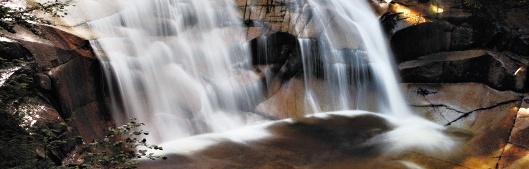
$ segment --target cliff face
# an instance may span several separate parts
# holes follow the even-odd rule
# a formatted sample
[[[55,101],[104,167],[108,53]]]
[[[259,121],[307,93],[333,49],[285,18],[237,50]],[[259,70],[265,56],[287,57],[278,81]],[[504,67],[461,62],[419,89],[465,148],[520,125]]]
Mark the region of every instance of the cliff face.
[[[66,128],[60,130],[52,139],[62,139],[67,140],[77,135],[81,136],[85,143],[104,136],[104,129],[112,124],[111,118],[107,108],[105,92],[106,86],[101,68],[92,51],[88,41],[56,28],[45,26],[40,26],[41,37],[33,34],[24,29],[17,29],[17,34],[5,34],[10,40],[1,41],[3,56],[10,57],[20,60],[20,65],[25,65],[5,78],[8,82],[20,74],[30,79],[25,89],[32,93],[18,98],[14,97],[2,100],[14,107],[7,112],[25,116],[28,125],[54,129],[54,126],[60,123],[67,123]],[[36,149],[42,152],[42,156],[47,156],[57,162],[67,157],[81,142],[72,142],[56,150]],[[10,70],[12,66],[7,66],[4,70]]]

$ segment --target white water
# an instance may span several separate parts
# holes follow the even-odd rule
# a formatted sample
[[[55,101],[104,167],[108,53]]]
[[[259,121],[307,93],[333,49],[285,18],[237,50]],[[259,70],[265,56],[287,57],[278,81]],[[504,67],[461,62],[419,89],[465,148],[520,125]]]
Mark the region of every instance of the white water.
[[[306,104],[309,110],[313,112],[347,110],[363,109],[391,114],[402,117],[412,115],[411,111],[407,107],[399,87],[392,56],[390,52],[378,20],[365,0],[308,0],[315,26],[323,28],[322,33],[316,38],[316,42],[306,39],[300,39],[300,43],[304,65],[306,90]],[[323,74],[325,85],[324,96],[316,97],[313,89],[310,85],[314,79],[311,75],[315,73]],[[314,72],[312,65],[323,64],[323,72]],[[319,53],[315,54],[308,51],[315,46],[319,48]],[[323,102],[332,106],[321,106]]]
[[[120,13],[88,23],[92,29],[98,32],[100,38],[91,43],[101,52],[102,60],[108,60],[104,68],[113,71],[106,76],[113,76],[117,82],[117,92],[121,105],[114,108],[114,117],[120,124],[131,118],[136,118],[141,122],[148,124],[146,130],[150,131],[155,144],[179,138],[202,133],[223,131],[233,129],[255,121],[244,112],[251,110],[252,105],[260,99],[260,84],[256,82],[257,76],[251,70],[248,49],[240,21],[236,17],[231,0],[122,0],[118,2],[122,9]]]
[[[100,38],[91,43],[100,51],[101,60],[109,60],[103,64],[105,69],[112,70],[107,76],[115,78],[117,88],[115,92],[119,98],[114,111],[114,117],[120,125],[129,118],[137,118],[148,125],[145,130],[150,131],[155,144],[171,141],[180,138],[203,133],[218,132],[234,129],[257,121],[247,115],[261,99],[261,87],[250,65],[248,48],[240,22],[236,17],[231,0],[120,0],[121,12],[105,18],[90,22],[92,28],[100,33]],[[308,0],[309,6],[318,27],[324,28],[322,33],[315,41],[299,39],[303,59],[307,113],[362,109],[384,113],[389,117],[396,119],[407,117],[406,124],[421,123],[416,125],[382,135],[380,141],[396,142],[405,147],[428,142],[427,146],[436,147],[433,140],[445,139],[439,132],[444,128],[414,117],[404,101],[398,83],[391,56],[378,21],[365,0]],[[312,81],[317,80],[314,76],[313,66],[320,63],[323,65],[323,76],[326,84],[325,95],[318,96],[312,86]],[[423,131],[433,136],[422,140],[408,140],[414,135],[405,135],[407,139],[402,139],[402,133],[408,134],[426,125],[431,128]],[[250,140],[266,136],[266,133],[252,135],[250,130],[244,130]],[[320,53],[312,53],[315,42]]]

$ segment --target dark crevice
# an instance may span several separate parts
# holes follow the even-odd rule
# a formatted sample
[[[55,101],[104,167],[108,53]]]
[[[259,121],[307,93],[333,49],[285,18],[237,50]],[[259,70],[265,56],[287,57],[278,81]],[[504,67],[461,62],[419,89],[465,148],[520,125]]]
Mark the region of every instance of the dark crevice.
[[[428,107],[444,107],[449,110],[452,110],[459,113],[463,114],[467,113],[462,111],[461,111],[454,108],[452,108],[446,105],[442,104],[432,104],[430,105],[410,105],[413,107],[423,108]]]
[[[509,142],[510,140],[510,138],[515,127],[516,122],[518,114],[518,111],[515,117],[514,117],[512,125],[510,130],[508,131],[510,131],[508,136],[507,138]],[[522,97],[520,104],[518,106],[519,110],[521,108],[524,101]]]
[[[456,119],[446,124],[445,126],[448,126],[457,121],[463,118],[467,117],[474,112],[484,110],[495,108],[500,106],[516,102],[520,101],[518,100],[511,100],[507,101],[501,102],[495,105],[487,107],[481,108],[464,113],[463,115]]]
[[[497,157],[494,158],[498,158],[497,165],[496,163],[495,169],[499,169],[500,162],[503,155],[506,150],[506,146],[502,148],[501,154]]]
[[[507,138],[507,143],[510,144],[521,147],[522,147],[524,146],[520,146],[516,144],[510,142],[511,135],[513,134],[513,130],[514,130],[518,114],[517,112],[517,115],[514,117],[512,125],[510,130],[509,131]],[[502,156],[505,151],[506,147],[504,147],[501,154],[500,154],[497,165],[496,164],[496,169],[500,168],[499,167],[499,164],[501,160]],[[518,108],[522,108],[521,107],[524,101],[523,97],[522,100],[518,106]]]
[[[439,113],[441,117],[442,115],[443,119],[445,119],[447,121],[449,121],[447,117],[446,119],[446,116],[442,113]]]
[[[251,111],[250,113],[257,115],[268,120],[280,120],[280,118],[276,116],[268,114],[263,112],[257,111]]]

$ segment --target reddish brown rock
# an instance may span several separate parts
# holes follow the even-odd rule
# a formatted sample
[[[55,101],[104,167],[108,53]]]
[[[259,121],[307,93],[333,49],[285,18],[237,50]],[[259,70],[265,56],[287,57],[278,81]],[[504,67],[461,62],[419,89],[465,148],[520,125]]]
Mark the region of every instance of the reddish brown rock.
[[[103,93],[105,85],[103,81],[104,77],[100,67],[98,61],[82,57],[76,57],[70,61],[59,66],[51,69],[48,73],[52,81],[52,90],[55,94],[53,96],[57,99],[62,118],[74,118],[76,125],[84,139],[90,141],[96,138],[101,138],[104,127],[105,121],[110,121],[110,116],[105,103]]]
[[[17,28],[17,33],[6,35],[10,38],[20,43],[22,48],[26,49],[34,62],[36,71],[34,76],[34,82],[38,89],[43,89],[39,94],[54,106],[53,107],[59,114],[59,120],[73,118],[71,126],[74,127],[73,131],[78,130],[82,137],[88,142],[96,138],[101,138],[104,136],[103,131],[109,125],[110,117],[103,92],[105,91],[104,76],[98,61],[93,53],[88,41],[84,39],[50,26],[40,26],[41,33],[40,37],[22,28]]]
[[[8,35],[8,37],[17,41],[32,54],[37,64],[40,69],[47,70],[65,63],[76,57],[84,57],[93,59],[97,59],[92,51],[89,42],[86,40],[61,30],[48,26],[40,26],[41,35],[39,36],[21,28],[17,29],[17,33]]]

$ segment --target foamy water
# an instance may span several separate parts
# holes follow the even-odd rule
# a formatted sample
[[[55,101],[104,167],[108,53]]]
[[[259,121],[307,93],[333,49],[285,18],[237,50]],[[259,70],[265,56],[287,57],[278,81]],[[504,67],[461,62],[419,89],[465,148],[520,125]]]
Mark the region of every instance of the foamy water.
[[[98,33],[98,38],[92,42],[102,61],[110,81],[115,81],[117,87],[112,92],[115,96],[114,117],[119,125],[129,118],[135,118],[147,124],[146,130],[150,131],[150,139],[171,147],[197,141],[196,146],[187,147],[194,151],[216,143],[214,137],[223,137],[235,142],[244,142],[272,136],[262,128],[272,124],[271,122],[218,135],[193,136],[188,139],[178,140],[191,136],[206,133],[217,133],[240,128],[259,121],[249,113],[262,100],[260,83],[256,82],[259,77],[253,71],[241,21],[237,17],[231,0],[119,0],[121,11],[110,16],[89,22],[91,28]],[[392,57],[377,19],[366,1],[358,0],[308,0],[308,6],[312,12],[314,23],[323,30],[315,41],[307,39],[299,39],[303,61],[304,71],[306,113],[320,113],[313,116],[325,118],[327,112],[354,110],[367,110],[382,114],[380,117],[390,120],[398,128],[373,139],[374,142],[388,143],[387,152],[403,151],[410,148],[419,148],[431,150],[446,149],[454,146],[453,142],[441,132],[444,127],[415,116],[408,108],[401,93]],[[311,83],[316,80],[324,80],[325,86],[324,91],[315,91]],[[323,72],[315,72],[313,65],[322,64]],[[311,47],[319,48],[319,53],[312,53]],[[320,73],[324,76],[319,79],[313,76]],[[418,136],[415,131],[425,136]]]
[[[98,49],[103,60],[108,60],[106,68],[112,71],[106,75],[114,77],[118,87],[115,91],[116,97],[122,105],[114,108],[114,117],[120,125],[129,118],[135,118],[149,125],[145,129],[152,133],[152,138],[157,143],[197,134],[230,130],[254,122],[255,118],[248,118],[246,113],[260,97],[260,85],[251,81],[257,79],[251,69],[248,49],[240,21],[236,17],[232,2],[228,0],[213,1],[205,0],[119,0],[121,11],[108,17],[92,21],[88,24],[100,37],[91,43]]]

